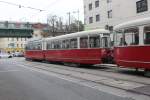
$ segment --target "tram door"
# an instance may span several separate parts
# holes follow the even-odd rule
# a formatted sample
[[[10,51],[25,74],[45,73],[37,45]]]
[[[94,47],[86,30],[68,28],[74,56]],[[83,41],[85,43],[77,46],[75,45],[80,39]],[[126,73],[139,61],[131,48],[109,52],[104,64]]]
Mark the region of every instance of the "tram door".
[[[102,37],[102,47],[107,48],[109,47],[110,38],[108,37]]]

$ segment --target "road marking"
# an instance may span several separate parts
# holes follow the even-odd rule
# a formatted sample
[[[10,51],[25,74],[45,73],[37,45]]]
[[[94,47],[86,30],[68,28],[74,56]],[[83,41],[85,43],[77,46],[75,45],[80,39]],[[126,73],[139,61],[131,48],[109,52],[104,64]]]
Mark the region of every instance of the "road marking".
[[[12,72],[21,71],[19,70],[7,70],[5,71],[0,71],[0,73],[3,72]]]

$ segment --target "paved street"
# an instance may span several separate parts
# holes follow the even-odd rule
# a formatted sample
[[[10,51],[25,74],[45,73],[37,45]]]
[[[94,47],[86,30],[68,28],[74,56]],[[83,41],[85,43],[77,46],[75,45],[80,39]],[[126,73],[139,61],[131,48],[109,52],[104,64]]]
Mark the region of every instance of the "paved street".
[[[69,81],[59,78],[55,77],[50,74],[43,73],[41,70],[37,71],[36,69],[28,67],[29,66],[23,66],[18,63],[14,62],[14,59],[0,59],[0,100],[134,100],[131,98],[118,96],[113,94],[102,91],[83,85],[79,84]],[[149,99],[144,98],[140,100],[147,100]]]

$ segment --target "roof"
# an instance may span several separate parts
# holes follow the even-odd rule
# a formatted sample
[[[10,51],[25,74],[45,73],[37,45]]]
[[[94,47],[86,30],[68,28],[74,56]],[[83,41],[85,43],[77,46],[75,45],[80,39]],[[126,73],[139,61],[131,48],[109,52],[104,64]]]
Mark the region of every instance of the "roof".
[[[27,43],[32,42],[39,42],[43,40],[42,38],[30,38],[27,42]]]
[[[115,30],[117,30],[129,28],[137,26],[147,25],[150,24],[150,17],[146,18],[143,18],[131,21],[126,22],[115,26],[114,29]]]
[[[75,33],[71,33],[71,34],[64,35],[53,37],[46,38],[45,40],[55,40],[62,39],[66,39],[74,37],[74,38],[77,37],[81,37],[86,35],[90,35],[103,34],[109,34],[111,33],[107,30],[103,29],[95,29],[97,30],[84,31]]]

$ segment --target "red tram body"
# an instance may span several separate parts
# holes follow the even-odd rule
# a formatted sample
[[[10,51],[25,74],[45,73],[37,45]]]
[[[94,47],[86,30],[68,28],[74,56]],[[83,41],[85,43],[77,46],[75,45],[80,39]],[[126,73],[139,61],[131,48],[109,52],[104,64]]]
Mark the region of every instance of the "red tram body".
[[[122,66],[134,68],[137,68],[150,69],[150,53],[147,52],[150,51],[150,46],[137,46],[139,47],[135,46],[132,46],[127,48],[123,47],[118,47],[114,49],[115,53],[114,51],[115,55],[115,58],[117,65]]]
[[[102,49],[98,48],[99,49],[84,49],[74,50],[76,49],[70,50],[46,50],[45,53],[45,59],[48,61],[56,61],[69,62],[83,64],[100,64],[102,63],[101,58],[103,54],[102,53]]]
[[[110,39],[110,35],[109,31],[103,29],[100,29],[96,30],[86,31],[74,33],[60,36],[53,37],[42,39],[33,39],[28,41],[26,48],[25,56],[27,59],[40,60],[45,60],[51,62],[65,62],[70,63],[85,64],[89,64],[91,65],[96,64],[101,64],[102,62],[102,58],[104,57],[105,59],[106,50],[110,49],[109,48]]]
[[[25,58],[37,60],[44,60],[45,59],[44,56],[45,58],[44,53],[42,50],[28,50],[30,51],[26,51],[25,54]]]

